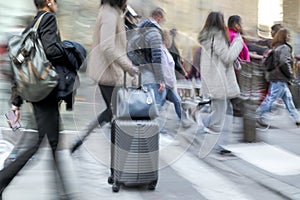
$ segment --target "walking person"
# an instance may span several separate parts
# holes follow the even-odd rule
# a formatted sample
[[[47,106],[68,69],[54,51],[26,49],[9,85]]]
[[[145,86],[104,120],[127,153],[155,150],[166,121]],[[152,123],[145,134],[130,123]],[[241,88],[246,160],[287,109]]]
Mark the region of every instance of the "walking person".
[[[137,26],[145,31],[144,33],[145,43],[146,49],[145,49],[147,57],[146,58],[148,63],[139,67],[141,72],[142,84],[145,86],[154,90],[156,100],[156,104],[161,107],[166,93],[165,86],[165,82],[163,74],[162,65],[162,55],[163,35],[162,30],[160,25],[164,20],[165,13],[163,9],[158,7],[152,10],[151,13],[150,18],[143,21]]]
[[[163,33],[162,57],[162,66],[166,87],[166,95],[164,99],[163,100],[162,105],[164,105],[166,101],[167,100],[173,103],[174,105],[175,111],[179,119],[183,126],[184,127],[188,127],[191,125],[191,121],[187,119],[187,114],[183,112],[181,101],[181,99],[178,93],[177,92],[176,83],[177,81],[175,73],[175,62],[169,50],[169,48],[171,45],[171,40],[169,31],[164,30]]]
[[[188,74],[184,68],[182,64],[182,61],[179,50],[178,49],[175,41],[175,37],[176,37],[178,33],[176,28],[172,28],[170,31],[170,35],[172,38],[170,46],[169,45],[168,49],[173,58],[175,62],[175,71],[178,73],[175,73],[176,77],[176,79],[182,79],[183,77],[186,78]]]
[[[242,20],[242,18],[238,15],[233,15],[228,18],[228,24],[227,22],[229,35],[230,39],[230,42],[232,42],[237,35],[243,35]],[[243,46],[242,50],[239,55],[239,60],[244,61],[250,61],[250,57],[248,48],[245,42],[243,40]]]
[[[289,113],[295,122],[296,126],[300,126],[300,116],[293,102],[292,96],[288,86],[288,82],[290,82],[294,77],[292,69],[293,65],[292,48],[288,43],[289,39],[289,34],[287,29],[281,28],[276,34],[271,42],[271,45],[275,54],[274,55],[274,61],[275,65],[273,70],[269,72],[269,80],[270,82],[269,91],[266,97],[256,111],[257,117],[258,117],[257,122],[264,126],[268,126],[264,119],[264,114],[271,111],[273,103],[279,98],[282,99]]]
[[[135,67],[126,55],[126,35],[124,19],[122,16],[127,6],[127,0],[101,0],[101,4],[97,18],[96,25],[93,37],[93,43],[88,62],[87,73],[93,80],[97,82],[107,108],[102,112],[83,129],[80,134],[83,138],[77,141],[71,150],[73,152],[80,146],[85,138],[98,126],[102,126],[106,123],[110,123],[113,116],[112,105],[114,105],[117,89],[123,85],[124,76],[124,72],[128,73],[132,76],[138,74],[138,68]]]
[[[241,93],[236,79],[233,64],[238,57],[243,47],[243,41],[241,35],[237,34],[231,44],[230,39],[224,21],[224,17],[222,13],[218,12],[211,12],[207,18],[204,26],[199,35],[198,39],[202,47],[200,62],[201,69],[200,69],[202,88],[202,97],[211,97],[211,112],[208,118],[204,122],[204,127],[199,127],[201,132],[208,134],[221,134],[221,138],[219,140],[217,149],[221,154],[230,152],[220,147],[224,144],[223,138],[228,136],[223,134],[224,126],[226,125],[230,126],[233,125],[225,121],[227,113],[232,115],[232,108],[230,104],[230,99],[237,97]]]
[[[230,42],[232,42],[237,35],[243,35],[242,20],[242,18],[238,15],[233,15],[228,18],[228,24],[227,22],[229,36],[230,38]],[[231,103],[233,107],[233,110],[234,116],[241,116],[243,115],[242,110],[242,100],[239,97],[231,99]],[[239,55],[237,62],[243,61],[250,62],[250,56],[248,48],[246,44],[243,39],[243,46],[242,50]],[[241,69],[235,68],[235,72],[237,77],[238,84],[239,83],[238,76],[239,70]]]
[[[38,132],[34,133],[24,132],[23,138],[20,139],[21,143],[19,146],[22,146],[22,150],[13,162],[6,162],[8,163],[0,172],[0,199],[2,199],[2,194],[5,189],[30,159],[38,150],[41,143],[45,136],[47,137],[52,153],[55,165],[54,168],[57,169],[61,184],[64,195],[64,199],[80,199],[79,192],[75,186],[71,188],[70,181],[66,182],[67,175],[65,172],[71,173],[72,169],[65,170],[61,168],[60,160],[57,151],[59,140],[59,131],[60,121],[59,104],[57,94],[57,86],[51,93],[39,102],[32,102],[33,110]],[[54,67],[59,64],[63,64],[66,59],[63,52],[64,50],[55,45],[61,41],[58,29],[55,13],[57,10],[57,5],[56,0],[34,0],[34,3],[37,9],[37,13],[33,21],[27,27],[24,32],[28,31],[33,26],[40,16],[44,15],[38,28],[38,34],[41,40],[47,59],[51,62]],[[20,107],[23,103],[23,99],[17,93],[16,89],[13,89],[12,98],[12,109],[16,116],[18,122],[21,114]],[[32,138],[30,140],[26,140],[26,137]],[[72,181],[72,184],[77,184]]]

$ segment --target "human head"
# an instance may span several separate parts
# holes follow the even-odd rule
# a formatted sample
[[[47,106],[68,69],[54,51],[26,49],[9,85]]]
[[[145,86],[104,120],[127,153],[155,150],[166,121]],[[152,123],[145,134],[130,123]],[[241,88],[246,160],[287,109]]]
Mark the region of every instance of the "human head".
[[[101,5],[106,4],[108,4],[113,7],[118,7],[124,11],[126,10],[127,4],[127,0],[101,0]]]
[[[281,28],[282,28],[284,27],[280,24],[274,24],[271,28],[271,35],[273,39],[275,35]]]
[[[214,30],[212,29],[221,30],[222,32],[226,39],[227,37],[228,42],[230,41],[229,38],[227,29],[225,25],[224,19],[224,15],[220,12],[210,12],[205,22],[205,23],[203,28],[200,33],[201,36],[203,32]],[[200,38],[199,39],[200,41]]]
[[[154,9],[153,9],[151,13],[151,17],[159,24],[161,24],[165,18],[165,12],[162,8],[158,7]]]
[[[175,37],[176,37],[177,33],[177,29],[175,28],[174,28],[170,29],[169,33],[170,31],[170,36]]]
[[[57,10],[57,0],[34,0],[34,3],[37,9],[39,10],[43,10],[51,12],[56,12]]]
[[[242,34],[243,33],[242,26],[242,20],[240,16],[236,15],[233,15],[228,18],[228,22],[227,24],[228,28],[236,31]]]
[[[283,28],[282,28],[278,30],[273,39],[271,43],[271,46],[274,47],[281,44],[287,43],[289,40],[289,33],[287,29]]]

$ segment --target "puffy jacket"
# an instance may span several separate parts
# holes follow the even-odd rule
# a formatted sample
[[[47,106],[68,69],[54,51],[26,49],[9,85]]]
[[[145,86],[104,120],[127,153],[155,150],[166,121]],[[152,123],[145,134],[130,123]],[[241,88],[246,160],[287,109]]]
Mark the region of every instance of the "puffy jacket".
[[[161,49],[163,42],[162,37],[162,33],[161,29],[154,24],[154,23],[149,20],[146,20],[139,25],[139,28],[146,28],[144,35],[146,48],[149,48],[146,52],[146,56],[148,59],[150,63],[143,66],[140,66],[140,70],[142,75],[142,82],[143,84],[164,82],[164,78],[162,68],[162,64],[161,60],[162,54],[162,47]]]
[[[293,66],[292,49],[289,44],[283,44],[279,45],[274,48],[275,54],[275,69],[270,72],[269,73],[269,81],[273,81],[274,82],[278,81],[287,82],[291,81],[294,77],[292,69]]]
[[[230,45],[225,37],[220,30],[211,30],[205,32],[200,35],[199,40],[202,47],[200,62],[201,69],[200,69],[202,88],[202,95],[209,96],[213,99],[233,98],[238,96],[240,92],[233,66],[234,61],[237,59],[243,47],[243,42],[241,36],[236,37]]]

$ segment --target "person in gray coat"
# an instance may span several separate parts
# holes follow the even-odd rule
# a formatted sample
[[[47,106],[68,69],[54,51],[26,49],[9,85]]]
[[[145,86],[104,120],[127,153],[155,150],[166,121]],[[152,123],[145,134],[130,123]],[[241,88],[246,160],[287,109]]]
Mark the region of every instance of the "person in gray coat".
[[[160,24],[164,19],[165,13],[163,9],[158,7],[152,10],[150,18],[143,21],[137,26],[144,31],[145,47],[146,59],[148,63],[144,65],[140,65],[139,68],[141,73],[142,83],[145,86],[153,89],[155,94],[156,103],[160,108],[163,104],[163,100],[166,95],[165,82],[163,74],[162,65],[162,55],[163,35]]]
[[[240,91],[235,74],[233,64],[238,57],[243,47],[243,41],[241,35],[239,34],[235,37],[231,44],[224,21],[223,13],[217,12],[211,12],[208,16],[204,26],[199,35],[198,39],[202,47],[200,62],[201,69],[200,70],[202,86],[202,96],[211,98],[211,112],[208,118],[204,122],[203,127],[199,127],[200,133],[211,134],[221,134],[224,130],[225,125],[229,125],[231,124],[225,121],[227,113],[232,113],[232,108],[229,100],[239,96]],[[221,154],[229,152],[221,147],[223,134],[219,141],[218,147],[217,149]],[[211,145],[215,147],[215,144]]]

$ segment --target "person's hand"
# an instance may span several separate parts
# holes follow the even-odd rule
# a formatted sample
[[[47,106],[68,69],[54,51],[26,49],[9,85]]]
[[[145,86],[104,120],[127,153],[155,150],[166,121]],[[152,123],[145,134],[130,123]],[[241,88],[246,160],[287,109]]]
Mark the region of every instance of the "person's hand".
[[[15,113],[16,119],[14,123],[18,122],[20,118],[21,112],[20,113],[20,108],[15,106],[12,106],[12,111]]]
[[[265,58],[269,56],[269,55],[272,50],[273,49],[270,49],[266,50],[263,54],[264,59]]]
[[[160,85],[159,89],[158,90],[159,93],[162,93],[163,92],[165,88],[165,84],[163,83],[158,84]]]
[[[140,72],[138,68],[134,66],[132,66],[130,70],[127,72],[132,76],[134,76],[139,74]]]

